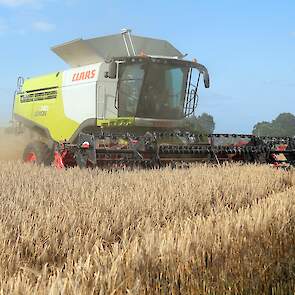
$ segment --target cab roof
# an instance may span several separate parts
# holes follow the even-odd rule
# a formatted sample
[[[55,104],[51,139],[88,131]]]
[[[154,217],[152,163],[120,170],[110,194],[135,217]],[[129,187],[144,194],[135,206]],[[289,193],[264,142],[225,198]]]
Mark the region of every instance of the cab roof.
[[[89,39],[78,39],[55,46],[50,49],[68,64],[72,67],[82,66],[97,63],[113,57],[124,56],[128,56],[122,33],[113,35],[106,36]],[[156,56],[163,56],[167,58],[182,58],[183,56],[181,52],[175,48],[172,44],[165,40],[144,37],[132,35],[132,40],[136,54],[137,55],[144,53],[145,55]],[[130,41],[126,40],[129,42],[128,46],[130,46]]]

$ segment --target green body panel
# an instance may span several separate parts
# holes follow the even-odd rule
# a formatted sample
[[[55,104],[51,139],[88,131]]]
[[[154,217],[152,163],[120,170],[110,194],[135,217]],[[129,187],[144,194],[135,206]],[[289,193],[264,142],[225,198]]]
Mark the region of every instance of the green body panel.
[[[131,126],[135,124],[135,118],[133,117],[118,117],[120,118],[102,119],[97,119],[97,126],[102,127],[116,127],[127,126]]]
[[[65,116],[62,97],[62,73],[55,73],[25,80],[21,93],[18,93],[15,98],[14,113],[22,118],[28,120],[32,126],[32,124],[42,128],[48,130],[52,139],[58,141],[69,140],[78,128],[79,124]]]

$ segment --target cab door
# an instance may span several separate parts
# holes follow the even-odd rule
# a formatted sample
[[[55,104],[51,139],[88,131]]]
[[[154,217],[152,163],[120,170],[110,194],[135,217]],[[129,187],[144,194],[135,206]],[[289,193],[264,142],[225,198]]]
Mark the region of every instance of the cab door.
[[[101,119],[116,118],[118,117],[117,100],[117,91],[118,77],[115,79],[106,78],[105,73],[108,69],[107,64],[102,64],[100,73],[97,85],[97,119]]]

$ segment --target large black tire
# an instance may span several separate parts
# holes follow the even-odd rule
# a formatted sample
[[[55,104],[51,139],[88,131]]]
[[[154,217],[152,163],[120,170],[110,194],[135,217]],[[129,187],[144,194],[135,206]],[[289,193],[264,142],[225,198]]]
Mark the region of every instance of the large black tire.
[[[53,159],[52,154],[50,150],[47,145],[41,142],[35,142],[28,144],[25,149],[23,155],[23,161],[27,163],[34,163],[40,165],[44,165],[49,166],[52,162]]]

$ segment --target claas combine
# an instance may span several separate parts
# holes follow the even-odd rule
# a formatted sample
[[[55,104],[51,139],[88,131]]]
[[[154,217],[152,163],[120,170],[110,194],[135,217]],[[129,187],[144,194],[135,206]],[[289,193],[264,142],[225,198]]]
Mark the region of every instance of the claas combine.
[[[17,131],[30,133],[31,141],[24,150],[23,157],[24,161],[56,166],[60,168],[76,166],[83,167],[157,167],[195,162],[207,162],[220,163],[226,161],[235,161],[269,163],[280,166],[287,166],[294,163],[294,140],[290,138],[270,138],[239,134],[204,134],[192,130],[190,117],[195,114],[198,101],[198,88],[202,86],[209,88],[209,75],[206,67],[195,60],[191,61],[185,60],[185,56],[167,41],[131,35],[130,30],[123,30],[120,34],[85,40],[79,39],[51,48],[54,52],[70,65],[68,70],[28,79],[19,78],[14,99],[13,116],[13,123]]]

